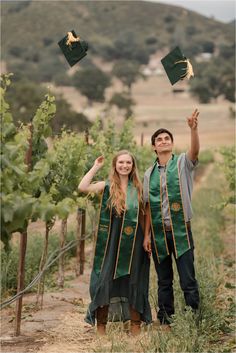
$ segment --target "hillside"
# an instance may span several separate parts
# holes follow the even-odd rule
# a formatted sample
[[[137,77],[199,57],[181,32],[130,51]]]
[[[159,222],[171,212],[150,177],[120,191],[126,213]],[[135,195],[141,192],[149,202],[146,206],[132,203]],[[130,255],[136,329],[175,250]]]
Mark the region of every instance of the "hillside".
[[[179,7],[163,4],[140,1],[38,1],[2,1],[2,60],[6,61],[8,70],[19,74],[23,72],[26,77],[38,82],[53,80],[56,75],[64,75],[69,66],[61,54],[57,43],[69,30],[73,29],[83,38],[89,42],[89,54],[81,65],[88,65],[93,56],[100,56],[107,61],[111,61],[121,58],[125,58],[129,60],[136,60],[143,64],[147,63],[150,55],[158,50],[178,44],[182,47],[186,55],[190,57],[204,51],[205,46],[210,42],[217,46],[232,43],[234,36],[234,27],[228,25]]]
[[[34,1],[3,1],[1,5],[2,13],[2,49],[3,71],[9,71],[14,73],[13,83],[25,79],[30,81],[30,86],[27,82],[16,92],[25,99],[21,99],[13,90],[12,101],[16,101],[18,97],[20,102],[15,111],[15,121],[19,120],[19,112],[26,110],[25,101],[30,101],[34,112],[43,98],[36,90],[38,83],[45,83],[44,87],[50,87],[55,94],[62,94],[74,111],[70,113],[64,103],[58,106],[58,113],[55,119],[59,128],[66,123],[72,129],[84,129],[86,124],[82,125],[81,116],[75,115],[82,113],[91,121],[99,115],[104,116],[105,103],[95,103],[89,108],[87,100],[75,87],[72,77],[76,70],[80,71],[92,63],[106,72],[110,73],[116,62],[121,59],[138,61],[141,66],[153,61],[161,67],[160,60],[170,48],[179,45],[194,65],[195,77],[189,84],[197,84],[211,94],[210,104],[199,104],[197,97],[190,96],[190,91],[185,82],[185,91],[181,94],[174,94],[167,78],[163,72],[139,81],[133,85],[132,94],[135,104],[133,111],[135,118],[135,138],[140,143],[142,133],[144,141],[149,143],[149,138],[156,127],[162,125],[172,130],[177,135],[176,144],[179,148],[186,148],[189,142],[185,119],[194,107],[199,107],[201,112],[201,132],[203,148],[215,146],[216,142],[220,145],[231,144],[234,139],[234,120],[229,118],[229,100],[225,95],[230,87],[234,93],[234,29],[235,21],[225,24],[179,7],[163,4],[140,1]],[[88,56],[71,70],[57,44],[60,39],[71,29],[89,42]],[[106,90],[106,104],[115,92],[121,92],[123,88],[120,81],[112,77],[112,86]],[[115,110],[110,113],[119,129],[124,120],[122,112]],[[198,62],[197,57],[208,50],[212,51],[212,62]],[[224,121],[224,130],[220,129]],[[31,111],[25,115],[32,116]],[[96,90],[96,81],[93,86]]]

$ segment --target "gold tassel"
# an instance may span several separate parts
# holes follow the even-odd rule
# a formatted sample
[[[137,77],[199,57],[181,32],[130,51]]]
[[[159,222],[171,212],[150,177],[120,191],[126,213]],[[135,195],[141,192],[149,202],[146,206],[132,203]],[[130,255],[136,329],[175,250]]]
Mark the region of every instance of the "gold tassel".
[[[72,46],[71,45],[71,43],[80,41],[80,37],[73,37],[75,36],[71,33],[73,32],[68,32],[67,34],[67,38],[66,45]]]
[[[181,79],[188,78],[186,79],[191,79],[189,78],[194,77],[194,74],[192,65],[188,59],[184,59],[186,60],[181,60],[174,63],[176,64],[181,63],[185,63],[187,64],[186,69],[182,68],[184,69],[182,70],[186,70],[185,73],[184,72],[181,76]]]

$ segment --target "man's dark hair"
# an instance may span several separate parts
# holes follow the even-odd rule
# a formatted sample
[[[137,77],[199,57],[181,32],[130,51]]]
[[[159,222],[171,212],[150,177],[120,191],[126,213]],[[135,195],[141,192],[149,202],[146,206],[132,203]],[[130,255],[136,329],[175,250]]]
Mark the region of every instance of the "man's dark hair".
[[[151,138],[151,142],[154,147],[155,143],[155,140],[157,136],[163,133],[167,133],[170,137],[172,142],[173,142],[173,136],[171,132],[166,129],[162,128],[159,129],[153,134]]]

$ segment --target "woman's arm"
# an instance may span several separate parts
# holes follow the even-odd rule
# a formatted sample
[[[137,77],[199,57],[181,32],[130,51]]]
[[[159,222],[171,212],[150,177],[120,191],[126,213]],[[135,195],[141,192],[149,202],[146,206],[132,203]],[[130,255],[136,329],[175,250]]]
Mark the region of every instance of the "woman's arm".
[[[91,184],[91,182],[93,178],[99,169],[103,166],[104,162],[104,158],[103,156],[99,156],[95,161],[93,166],[86,174],[82,179],[78,187],[79,191],[86,193],[92,192],[97,193],[102,192],[105,186],[105,181],[102,181]]]
[[[149,204],[147,202],[145,209],[145,226],[144,239],[143,246],[145,251],[148,252],[149,256],[151,255],[151,246],[150,229],[151,225],[150,212]]]

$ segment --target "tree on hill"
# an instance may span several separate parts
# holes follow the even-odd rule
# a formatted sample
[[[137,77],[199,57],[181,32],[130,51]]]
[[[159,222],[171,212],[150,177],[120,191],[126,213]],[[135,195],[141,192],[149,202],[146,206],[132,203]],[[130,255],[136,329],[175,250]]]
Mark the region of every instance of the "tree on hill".
[[[153,41],[147,43],[146,40],[140,40],[140,37],[135,35],[133,32],[129,32],[124,35],[122,32],[122,36],[118,36],[112,43],[107,44],[107,43],[103,44],[98,52],[100,56],[101,56],[106,60],[110,61],[115,60],[120,60],[135,61],[140,64],[147,64],[149,60],[149,55],[157,50],[157,40]]]
[[[60,97],[56,98],[57,111],[54,119],[52,123],[55,133],[59,133],[62,127],[65,126],[65,127],[73,130],[74,131],[84,131],[91,126],[91,124],[87,117],[87,116],[80,112],[80,113],[76,112],[72,110],[70,104],[64,99]]]
[[[114,66],[112,71],[113,75],[117,77],[128,89],[130,94],[131,93],[131,89],[133,84],[140,78],[144,78],[144,77],[140,71],[140,67],[139,63],[125,60],[119,60]]]
[[[89,67],[81,70],[77,72],[74,76],[74,82],[75,86],[82,94],[86,96],[91,105],[93,101],[98,102],[104,102],[105,98],[105,90],[110,86],[111,82],[110,76],[102,71],[102,70],[96,67]]]
[[[24,79],[19,81],[13,82],[9,88],[6,94],[6,98],[10,105],[13,117],[15,121],[28,122],[32,119],[38,106],[40,105],[47,91],[46,89],[28,80]]]
[[[195,78],[191,84],[191,86],[190,90],[193,96],[197,97],[199,99],[200,103],[209,103],[212,97],[210,91],[209,86],[207,81],[203,79]]]
[[[16,82],[13,82],[6,93],[6,97],[10,105],[13,117],[15,122],[19,121],[24,122],[30,122],[35,114],[36,109],[41,103],[47,91],[44,87],[24,79]],[[70,104],[64,99],[59,95],[56,99],[57,110],[56,115],[52,122],[54,130],[57,134],[63,126],[78,131],[83,131],[90,126],[90,123],[86,116],[82,113],[78,113],[72,110]]]
[[[111,106],[114,105],[118,107],[118,109],[126,111],[125,112],[125,118],[129,118],[133,113],[132,106],[136,105],[135,104],[134,100],[130,97],[130,95],[125,92],[123,93],[114,93],[112,97],[109,102],[110,107]]]
[[[228,47],[226,51],[228,56],[230,57],[224,58],[221,56],[215,57],[208,63],[200,63],[196,64],[195,77],[190,83],[190,90],[194,96],[199,98],[200,102],[204,103],[208,103],[211,99],[215,99],[221,95],[223,95],[225,99],[229,100],[231,102],[235,102],[235,79],[234,56],[230,55],[230,50]]]

